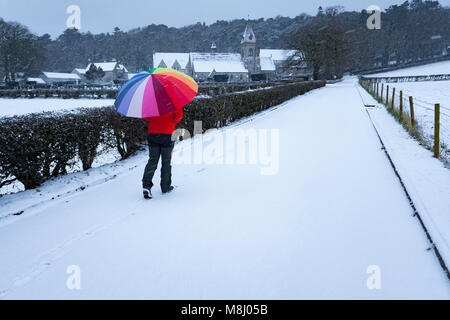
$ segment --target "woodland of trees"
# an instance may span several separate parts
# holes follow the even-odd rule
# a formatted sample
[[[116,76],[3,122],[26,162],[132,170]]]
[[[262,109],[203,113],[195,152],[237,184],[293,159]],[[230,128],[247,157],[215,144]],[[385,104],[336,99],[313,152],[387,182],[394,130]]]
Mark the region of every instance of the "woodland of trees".
[[[306,60],[315,71],[316,77],[339,77],[347,71],[371,69],[377,61],[386,66],[393,56],[398,61],[415,61],[435,55],[438,48],[450,46],[450,8],[442,6],[436,1],[411,0],[399,5],[394,5],[382,12],[381,30],[369,30],[366,23],[369,16],[366,12],[346,12],[342,7],[320,8],[316,17],[302,14],[294,18],[281,17],[253,20],[254,29],[261,48],[288,49],[301,49],[304,54],[301,58]],[[247,20],[219,21],[211,25],[200,23],[180,28],[173,28],[162,25],[151,25],[125,32],[117,28],[111,33],[102,34],[82,33],[74,29],[68,29],[56,39],[52,39],[48,34],[37,36],[31,33],[27,28],[16,23],[8,23],[0,19],[0,74],[8,81],[13,81],[18,73],[22,73],[26,76],[37,76],[42,71],[70,72],[75,68],[85,68],[89,61],[100,61],[116,59],[122,63],[132,72],[142,71],[152,65],[153,50],[165,52],[209,52],[212,42],[216,43],[218,52],[239,52],[241,36],[246,25]]]
[[[299,28],[296,32],[286,37],[287,46],[301,52],[290,61],[291,66],[305,60],[313,70],[314,78],[324,78],[331,79],[335,77],[340,78],[347,71],[360,71],[374,69],[375,66],[386,66],[392,63],[409,63],[444,55],[450,45],[450,8],[442,7],[438,1],[411,0],[399,5],[391,6],[381,14],[381,29],[369,29],[366,24],[370,15],[366,12],[345,12],[342,7],[319,8],[318,13],[308,24]]]

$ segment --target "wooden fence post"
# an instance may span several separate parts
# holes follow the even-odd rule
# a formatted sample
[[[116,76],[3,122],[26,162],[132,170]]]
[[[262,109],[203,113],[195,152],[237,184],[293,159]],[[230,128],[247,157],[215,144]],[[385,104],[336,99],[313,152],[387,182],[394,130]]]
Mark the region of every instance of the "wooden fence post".
[[[384,90],[384,83],[382,83],[381,93],[380,97],[380,101],[383,102]]]
[[[399,118],[400,122],[402,121],[403,109],[403,93],[404,92],[400,91],[400,104],[399,109],[400,107],[399,113],[400,111]]]
[[[376,97],[378,100],[379,94],[379,83],[377,80],[376,87]]]
[[[434,157],[439,158],[440,154],[440,104],[435,104],[435,124],[434,143]]]
[[[394,86],[393,91],[392,97],[391,104],[392,109],[394,109],[395,105],[395,93],[396,89]]]
[[[389,106],[389,85],[387,85],[386,96],[386,106]]]
[[[414,129],[415,126],[414,111],[413,97],[411,96],[409,97],[410,107],[410,113],[411,121],[411,125]]]

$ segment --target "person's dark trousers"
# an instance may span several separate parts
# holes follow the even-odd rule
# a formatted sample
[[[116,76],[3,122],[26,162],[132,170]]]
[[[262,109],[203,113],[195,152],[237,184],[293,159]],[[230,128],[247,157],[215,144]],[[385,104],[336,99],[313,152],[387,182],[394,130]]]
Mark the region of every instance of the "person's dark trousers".
[[[172,168],[171,164],[172,154],[174,147],[175,143],[172,139],[172,135],[166,134],[152,134],[152,133],[148,135],[148,139],[150,156],[149,161],[145,169],[143,180],[143,188],[146,189],[151,190],[154,185],[152,181],[159,162],[160,157],[162,159],[161,180],[161,189],[163,193],[167,192],[171,186],[172,180]]]

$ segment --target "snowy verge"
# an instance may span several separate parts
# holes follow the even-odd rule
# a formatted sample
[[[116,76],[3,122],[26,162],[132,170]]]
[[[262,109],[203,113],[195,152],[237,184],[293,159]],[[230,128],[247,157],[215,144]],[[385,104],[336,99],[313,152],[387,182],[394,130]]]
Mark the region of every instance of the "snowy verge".
[[[144,160],[148,157],[147,152],[141,151],[131,158],[124,161],[119,161],[99,167],[90,169],[86,171],[72,173],[54,178],[46,182],[40,187],[34,189],[6,195],[0,197],[0,226],[13,222],[25,216],[28,210],[52,201],[63,199],[76,193],[81,192],[90,187],[95,186],[114,179],[121,175],[130,171],[141,165]]]
[[[153,202],[143,201],[140,187],[143,167],[131,170],[117,178],[61,200],[51,201],[25,213],[21,220],[0,229],[0,254],[0,299],[219,299],[448,299],[450,295],[448,283],[432,252],[426,251],[429,244],[415,218],[410,217],[412,211],[400,185],[381,148],[352,80],[328,87],[294,99],[287,104],[234,124],[244,131],[255,130],[279,129],[279,173],[272,176],[262,176],[258,167],[253,165],[193,164],[175,164],[174,169],[174,183],[179,187],[174,194],[163,195],[156,189]],[[79,267],[82,279],[81,290],[69,290],[67,269],[72,266]],[[368,284],[373,267],[382,273],[381,290],[372,290]],[[175,151],[194,151],[197,146],[194,139],[178,144]],[[220,158],[235,148],[226,148],[214,155]],[[321,130],[317,130],[317,119],[321,119]]]
[[[445,167],[443,163],[433,157],[432,153],[424,148],[406,132],[402,126],[388,113],[384,106],[376,102],[363,88],[359,87],[359,90],[362,95],[364,101],[376,106],[368,110],[375,125],[408,190],[417,208],[435,243],[440,251],[448,267],[450,263],[450,220],[448,215],[450,206],[450,171]]]
[[[74,110],[81,108],[98,108],[102,107],[113,106],[115,101],[114,99],[78,99],[38,98],[31,99],[19,98],[15,99],[9,98],[0,98],[0,117],[7,117],[24,115],[28,114],[53,111]]]
[[[7,225],[31,215],[28,210],[47,205],[54,201],[64,201],[65,198],[72,196],[89,188],[100,185],[115,179],[122,175],[139,168],[143,168],[148,158],[148,151],[140,151],[128,159],[124,160],[118,160],[114,162],[94,167],[86,171],[75,172],[60,176],[45,182],[42,186],[32,190],[21,191],[16,193],[0,196],[0,227]],[[322,90],[326,87],[316,89],[286,101],[283,103],[251,116],[243,118],[221,129],[231,128],[245,124],[259,118],[263,117],[301,97],[305,97],[318,90]],[[187,140],[176,144],[175,152],[179,152],[186,148],[190,148],[195,140]]]

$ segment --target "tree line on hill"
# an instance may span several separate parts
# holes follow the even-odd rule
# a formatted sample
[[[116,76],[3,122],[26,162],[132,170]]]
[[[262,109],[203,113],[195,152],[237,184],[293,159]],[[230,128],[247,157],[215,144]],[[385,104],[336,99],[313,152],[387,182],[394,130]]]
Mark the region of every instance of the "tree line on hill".
[[[411,0],[398,5],[393,5],[381,13],[381,29],[369,29],[367,23],[371,14],[365,11],[359,12],[345,12],[342,7],[319,8],[317,15],[306,25],[287,37],[288,46],[301,52],[290,60],[289,64],[294,65],[305,60],[313,70],[314,78],[340,78],[347,71],[361,71],[403,63],[410,63],[446,55],[450,45],[450,8],[443,7],[436,1]]]
[[[393,61],[415,61],[436,55],[440,48],[450,45],[450,8],[441,6],[438,1],[411,0],[399,5],[393,5],[381,13],[381,30],[369,30],[366,23],[369,15],[366,11],[356,12],[349,12],[340,7],[320,8],[316,16],[302,14],[294,18],[280,16],[269,19],[260,19],[252,21],[259,44],[261,48],[287,49],[297,49],[302,50],[301,60],[306,60],[315,71],[316,78],[340,77],[346,71],[369,69],[373,68],[375,64],[386,65]],[[36,36],[25,27],[16,23],[9,23],[0,19],[0,72],[7,81],[14,81],[18,74],[22,73],[26,76],[36,76],[42,71],[70,72],[76,67],[85,67],[89,61],[95,62],[116,59],[126,66],[133,73],[149,68],[152,64],[152,58],[154,50],[162,52],[209,52],[214,41],[219,52],[239,52],[241,36],[246,25],[246,20],[219,21],[209,26],[204,23],[200,23],[180,28],[174,28],[163,25],[151,25],[126,32],[117,28],[111,33],[102,34],[82,33],[74,29],[68,29],[54,40],[47,34]]]

